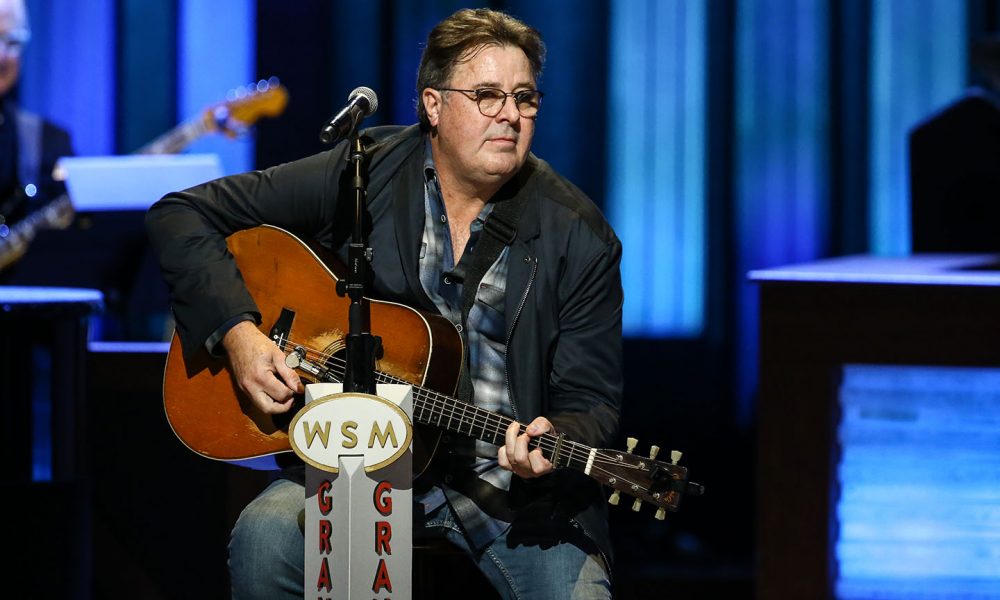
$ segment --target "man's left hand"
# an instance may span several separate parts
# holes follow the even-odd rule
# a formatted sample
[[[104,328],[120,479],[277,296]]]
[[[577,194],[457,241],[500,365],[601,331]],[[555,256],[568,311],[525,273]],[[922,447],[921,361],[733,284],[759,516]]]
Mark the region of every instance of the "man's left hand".
[[[498,456],[499,466],[518,475],[523,478],[535,478],[553,471],[554,467],[550,461],[542,455],[541,449],[535,448],[529,452],[528,447],[529,441],[546,433],[555,433],[554,427],[550,421],[543,417],[538,417],[527,426],[524,433],[520,433],[521,423],[513,422],[506,432],[505,439],[505,444],[498,449]]]

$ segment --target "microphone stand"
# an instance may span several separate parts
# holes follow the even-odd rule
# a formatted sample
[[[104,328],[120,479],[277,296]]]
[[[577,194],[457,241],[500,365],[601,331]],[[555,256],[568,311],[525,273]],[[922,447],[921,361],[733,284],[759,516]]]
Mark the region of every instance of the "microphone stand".
[[[346,342],[346,365],[344,383],[344,392],[376,394],[375,369],[375,360],[381,349],[381,338],[370,334],[370,307],[366,295],[366,287],[370,269],[369,265],[372,255],[364,228],[365,203],[367,194],[365,181],[367,174],[364,146],[355,127],[350,136],[351,150],[349,160],[352,169],[351,186],[354,191],[354,217],[352,239],[348,249],[348,277],[337,282],[337,292],[340,297],[348,296],[351,301],[348,314],[349,330]]]

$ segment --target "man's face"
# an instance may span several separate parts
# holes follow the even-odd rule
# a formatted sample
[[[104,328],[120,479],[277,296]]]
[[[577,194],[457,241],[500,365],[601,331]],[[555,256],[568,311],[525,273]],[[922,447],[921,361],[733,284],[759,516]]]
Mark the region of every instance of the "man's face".
[[[458,177],[469,183],[493,186],[506,182],[522,167],[529,153],[535,126],[535,119],[521,116],[512,97],[508,97],[499,113],[494,117],[483,116],[471,95],[460,92],[442,92],[427,89],[422,96],[431,125],[437,130],[435,162],[440,167],[449,168],[453,176]],[[516,46],[484,46],[474,52],[471,58],[457,64],[446,87],[458,89],[473,90],[481,88],[495,88],[508,92],[536,89],[529,61],[523,51]]]
[[[16,83],[20,72],[20,56],[21,46],[13,40],[11,36],[16,33],[21,25],[18,20],[13,1],[7,0],[0,0],[0,97],[6,95]]]

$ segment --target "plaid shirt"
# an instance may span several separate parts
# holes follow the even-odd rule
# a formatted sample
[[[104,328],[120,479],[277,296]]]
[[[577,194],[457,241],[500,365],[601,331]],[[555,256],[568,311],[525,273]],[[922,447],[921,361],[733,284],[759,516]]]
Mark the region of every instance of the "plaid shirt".
[[[483,276],[474,304],[469,313],[464,333],[476,406],[513,417],[513,408],[509,397],[505,373],[506,344],[505,293],[509,248],[505,247],[495,262]],[[468,270],[473,248],[483,233],[484,223],[494,206],[488,203],[470,226],[470,237],[459,264],[455,265],[449,224],[428,141],[424,166],[425,182],[425,217],[419,271],[422,287],[442,315],[452,321],[462,331],[461,317],[462,301],[462,274]],[[453,490],[436,487],[418,498],[427,514],[444,504],[445,494],[475,547],[483,547],[506,529],[510,524],[487,515],[469,499]],[[472,467],[481,479],[500,489],[509,490],[511,473],[498,467],[496,446],[476,440],[474,452],[476,457]]]

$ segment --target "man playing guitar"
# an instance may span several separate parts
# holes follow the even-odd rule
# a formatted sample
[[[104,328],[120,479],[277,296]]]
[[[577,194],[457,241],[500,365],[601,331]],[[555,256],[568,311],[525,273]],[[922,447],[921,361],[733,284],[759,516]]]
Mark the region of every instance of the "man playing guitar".
[[[617,432],[622,394],[620,241],[586,195],[529,152],[543,95],[537,88],[545,50],[538,31],[503,13],[480,9],[458,11],[433,28],[422,56],[417,85],[419,126],[376,128],[361,132],[371,149],[368,192],[375,295],[445,316],[462,333],[471,391],[464,400],[513,419],[499,448],[455,435],[439,453],[440,460],[413,492],[425,526],[464,550],[505,598],[606,598],[610,596],[610,552],[605,503],[599,486],[579,472],[557,468],[530,442],[553,432],[592,446],[610,444]],[[188,360],[205,351],[224,356],[244,399],[262,414],[279,415],[290,410],[304,382],[286,363],[285,353],[256,326],[262,317],[225,243],[232,234],[268,223],[288,230],[344,257],[350,237],[350,203],[345,175],[346,142],[327,152],[269,169],[225,178],[165,197],[148,212],[147,225],[170,289],[180,340]],[[234,528],[229,552],[233,597],[302,598],[303,535],[298,520],[304,497],[300,471],[292,467],[247,506]],[[463,306],[463,283],[479,248],[490,235],[504,237],[502,249],[486,270],[469,306]]]

